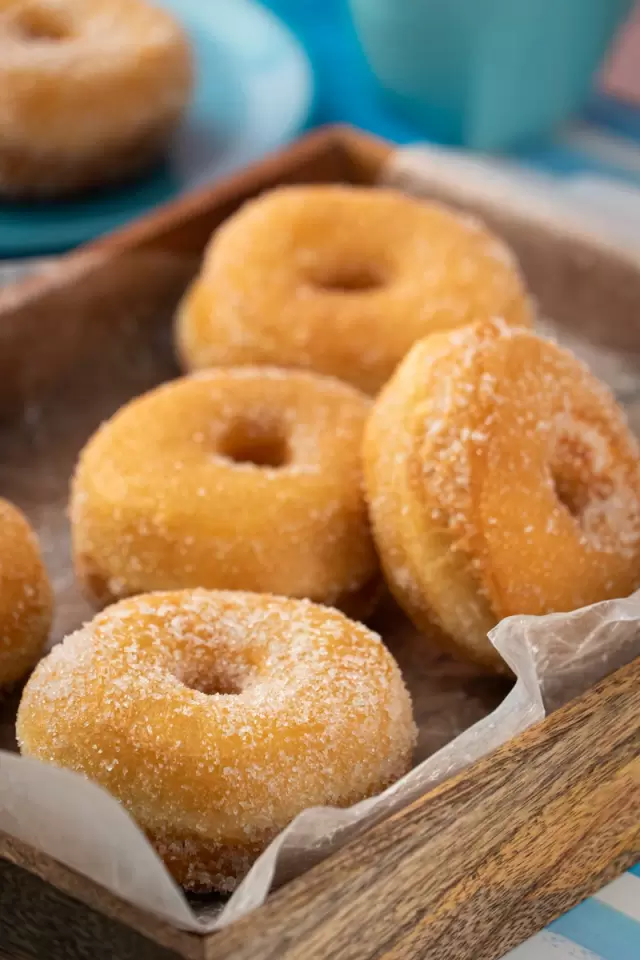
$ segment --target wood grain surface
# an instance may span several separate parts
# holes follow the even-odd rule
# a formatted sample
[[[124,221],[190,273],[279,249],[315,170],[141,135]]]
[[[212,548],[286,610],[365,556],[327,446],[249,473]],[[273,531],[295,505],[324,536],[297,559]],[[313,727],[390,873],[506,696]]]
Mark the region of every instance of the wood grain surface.
[[[640,859],[640,658],[534,728],[354,842],[271,897],[266,905],[225,931],[202,938],[179,932],[126,904],[58,864],[0,835],[0,956],[45,960],[74,960],[86,956],[231,960],[440,960],[494,960]]]
[[[352,844],[272,897],[262,909],[207,941],[207,960],[372,960],[385,957],[389,960],[493,960],[600,887],[640,857],[640,658],[520,737]]]
[[[51,960],[77,960],[90,957],[94,960],[172,960],[178,960],[179,954],[145,938],[124,924],[67,897],[48,883],[20,868],[0,859],[0,898],[4,908],[11,911],[11,920],[0,927],[0,957],[21,960],[28,958],[47,958]]]
[[[24,958],[139,957],[250,960],[367,960],[371,958],[485,960],[499,956],[640,857],[640,661],[636,661],[534,729],[366,835],[271,897],[265,906],[229,930],[203,938],[176,931],[45,856],[0,834],[0,956]],[[375,181],[389,154],[388,145],[342,129],[317,132],[283,154],[176,203],[58,263],[52,270],[0,295],[0,418],[8,421],[0,431],[5,484],[23,500],[51,541],[51,557],[58,557],[67,479],[79,442],[114,405],[175,372],[170,347],[170,320],[177,298],[196,268],[208,234],[246,198],[281,182]],[[597,328],[599,342],[627,350],[639,349],[640,264],[596,242],[490,210],[484,212],[509,238],[521,258],[539,300],[570,329]],[[32,437],[13,413],[36,398],[47,438]],[[65,632],[77,612],[75,597],[58,590],[58,633]],[[154,364],[140,367],[140,345],[153,344]],[[77,410],[78,433],[69,430],[68,410]],[[137,360],[123,366],[122,352]],[[41,491],[46,463],[48,491]]]
[[[198,960],[204,955],[204,938],[174,929],[157,918],[119,899],[79,874],[0,831],[0,957],[66,960],[121,958]]]

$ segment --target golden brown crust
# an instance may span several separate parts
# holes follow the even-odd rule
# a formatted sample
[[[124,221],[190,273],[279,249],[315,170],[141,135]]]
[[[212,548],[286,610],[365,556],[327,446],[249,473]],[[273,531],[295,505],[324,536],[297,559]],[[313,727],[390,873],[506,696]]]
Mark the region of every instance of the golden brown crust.
[[[188,39],[171,15],[144,0],[0,0],[0,192],[13,197],[50,197],[74,193],[134,176],[158,158],[184,109],[192,86],[192,66]]]
[[[0,193],[15,200],[74,195],[134,178],[148,169],[159,159],[180,117],[172,116],[161,119],[153,128],[138,132],[131,140],[79,154],[67,153],[35,153],[29,148],[0,143]]]
[[[191,890],[232,890],[271,839],[304,809],[318,805],[348,806],[380,791],[408,771],[416,735],[410,700],[397,665],[377,635],[333,610],[304,601],[244,593],[195,590],[145,595],[115,604],[57,647],[41,663],[25,687],[17,718],[17,733],[22,753],[84,774],[114,794],[145,831],[177,880]]]
[[[485,634],[498,620],[513,614],[564,611],[631,592],[640,582],[640,475],[638,447],[611,395],[573,356],[531,333],[494,322],[427,339],[415,346],[375,405],[364,442],[365,481],[376,541],[386,576],[397,598],[418,625],[426,629],[434,621],[453,650],[491,668],[505,669]]]
[[[359,449],[369,407],[368,399],[344,383],[302,372],[246,368],[213,371],[165,385],[130,403],[96,433],[81,455],[72,486],[71,514],[75,568],[86,592],[99,604],[149,590],[199,586],[222,589],[244,589],[301,597],[340,607],[361,618],[373,610],[379,583],[379,571],[363,495]]]
[[[148,838],[176,882],[191,893],[209,893],[213,891],[224,894],[232,893],[255,861],[276,835],[277,831],[265,831],[261,839],[249,844],[227,844],[211,843],[191,833],[165,831],[147,833]]]
[[[17,683],[37,662],[43,651],[51,623],[53,602],[53,593],[40,554],[35,536],[24,516],[12,504],[0,499],[0,691]]]
[[[334,186],[281,187],[246,204],[216,232],[205,255],[202,272],[184,298],[175,321],[178,352],[186,369],[199,369],[215,365],[267,364],[308,369],[338,377],[369,393],[377,393],[414,342],[429,333],[458,327],[471,321],[498,315],[514,325],[529,325],[532,309],[514,260],[506,246],[477,223],[439,205],[420,201],[390,190]]]

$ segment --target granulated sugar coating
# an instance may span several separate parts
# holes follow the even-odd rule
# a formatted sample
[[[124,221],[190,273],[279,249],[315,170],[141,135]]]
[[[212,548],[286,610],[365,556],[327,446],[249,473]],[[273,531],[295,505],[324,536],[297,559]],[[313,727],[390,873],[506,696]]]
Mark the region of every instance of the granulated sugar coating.
[[[53,594],[41,557],[36,536],[22,513],[10,503],[0,497],[0,695],[24,676],[43,653],[52,618]]]
[[[370,401],[351,387],[332,379],[302,372],[243,368],[212,371],[167,384],[128,404],[98,431],[82,452],[73,484],[71,514],[76,571],[99,604],[149,590],[194,587],[250,590],[311,599],[336,606],[360,618],[370,612],[377,593],[379,574],[362,490],[360,444]]]
[[[179,353],[187,370],[222,365],[275,363],[281,366],[310,369],[337,377],[375,395],[415,341],[429,333],[450,329],[498,314],[514,325],[529,325],[532,311],[515,260],[504,244],[475,221],[437,204],[420,201],[390,190],[337,185],[282,187],[246,204],[217,231],[208,249],[200,276],[185,297],[179,310],[176,330]]]
[[[144,0],[0,0],[0,190],[11,195],[48,196],[80,190],[134,173],[155,159],[164,147],[188,100],[192,82],[191,54],[185,32],[169,13]]]
[[[39,665],[26,686],[18,714],[17,731],[22,753],[81,773],[103,785],[122,802],[147,833],[178,882],[190,890],[231,890],[271,839],[303,809],[320,804],[346,806],[380,791],[408,771],[416,735],[410,699],[397,665],[377,635],[332,610],[304,601],[240,593],[197,590],[146,595],[115,604],[58,646]]]
[[[376,540],[387,577],[398,599],[419,627],[439,626],[446,646],[497,670],[504,668],[485,634],[498,620],[515,613],[539,614],[568,610],[631,593],[640,583],[640,452],[621,412],[608,390],[570,353],[528,331],[493,321],[425,339],[414,347],[375,405],[365,440],[365,475]]]

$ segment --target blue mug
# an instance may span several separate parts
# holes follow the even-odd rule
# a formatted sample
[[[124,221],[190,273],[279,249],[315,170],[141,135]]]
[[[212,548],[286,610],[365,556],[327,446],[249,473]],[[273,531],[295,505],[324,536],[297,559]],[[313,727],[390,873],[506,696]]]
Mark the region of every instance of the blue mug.
[[[419,121],[427,134],[446,143],[461,144],[484,150],[500,149],[531,140],[552,130],[586,101],[594,74],[622,21],[633,6],[633,0],[350,0],[351,10],[363,49],[381,86],[403,111]]]

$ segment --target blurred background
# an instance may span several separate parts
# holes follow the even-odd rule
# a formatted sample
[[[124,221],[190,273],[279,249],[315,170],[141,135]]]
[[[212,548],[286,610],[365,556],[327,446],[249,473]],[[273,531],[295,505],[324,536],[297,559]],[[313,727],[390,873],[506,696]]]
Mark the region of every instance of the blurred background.
[[[64,198],[0,200],[0,257],[11,260],[63,251],[100,235],[194,187],[242,167],[317,125],[348,122],[401,145],[422,141],[450,145],[493,176],[506,177],[524,190],[542,190],[633,243],[640,242],[640,7],[629,0],[264,0],[159,0],[186,28],[195,63],[195,82],[185,114],[161,161],[131,182]]]

